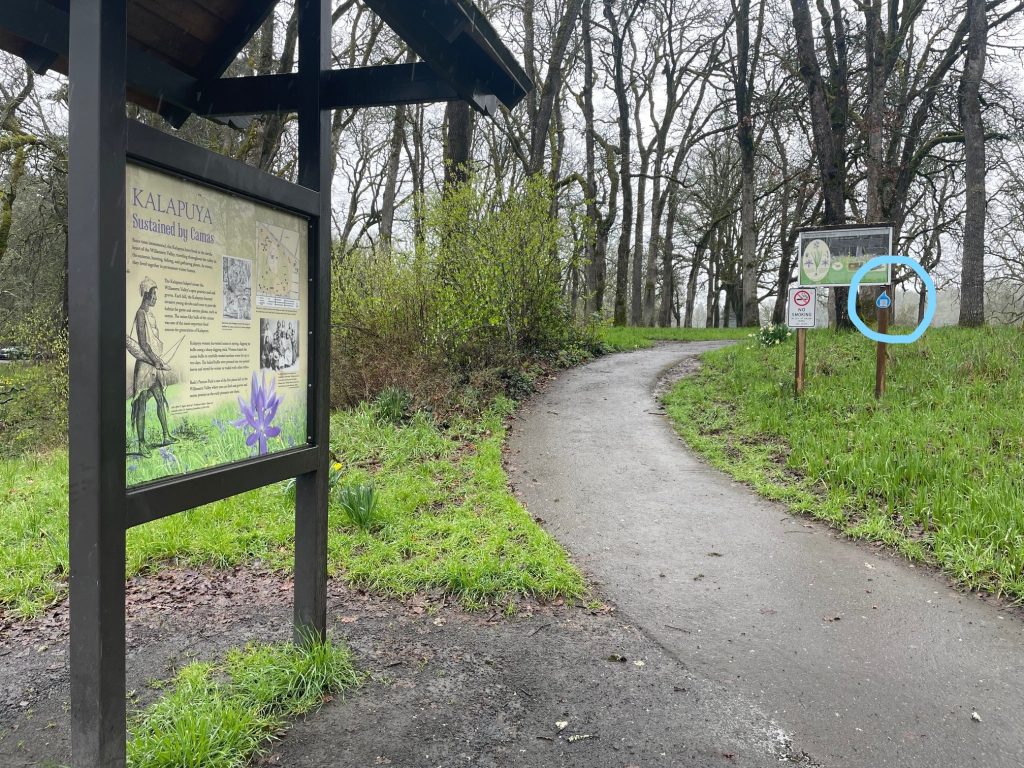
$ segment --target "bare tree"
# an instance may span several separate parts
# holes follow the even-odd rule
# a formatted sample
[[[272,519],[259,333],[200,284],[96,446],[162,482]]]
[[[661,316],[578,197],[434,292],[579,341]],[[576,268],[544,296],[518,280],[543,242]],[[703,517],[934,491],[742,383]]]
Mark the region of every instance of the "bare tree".
[[[966,213],[964,231],[959,325],[964,326],[979,326],[985,322],[984,296],[985,278],[986,162],[985,140],[980,93],[985,68],[988,23],[985,0],[967,0],[966,12],[969,29],[967,53],[959,88],[958,103],[964,134],[966,165]]]
[[[791,0],[800,74],[807,89],[814,147],[824,201],[824,225],[844,224],[846,219],[847,135],[849,115],[849,71],[847,25],[840,0],[818,0],[819,11],[822,17],[822,34],[828,66],[828,77],[823,74],[817,58],[814,30],[807,0]],[[834,288],[836,327],[848,329],[853,327],[847,312],[847,288]]]
[[[731,0],[735,22],[737,49],[732,73],[737,121],[737,138],[740,151],[742,187],[741,197],[742,301],[739,314],[741,326],[755,327],[760,324],[757,291],[758,286],[757,235],[754,224],[755,170],[755,139],[753,107],[754,87],[758,66],[764,22],[765,4],[763,0],[759,1],[753,44],[751,40],[750,20],[751,0]]]
[[[618,110],[620,178],[622,204],[621,209],[622,226],[620,231],[616,264],[616,282],[613,323],[623,327],[627,322],[627,295],[629,284],[629,271],[631,236],[634,203],[633,194],[631,160],[632,133],[631,128],[629,95],[625,74],[625,44],[623,30],[628,30],[642,4],[631,3],[623,10],[621,20],[617,14],[614,0],[603,0],[604,14],[611,39],[611,52],[614,88]]]

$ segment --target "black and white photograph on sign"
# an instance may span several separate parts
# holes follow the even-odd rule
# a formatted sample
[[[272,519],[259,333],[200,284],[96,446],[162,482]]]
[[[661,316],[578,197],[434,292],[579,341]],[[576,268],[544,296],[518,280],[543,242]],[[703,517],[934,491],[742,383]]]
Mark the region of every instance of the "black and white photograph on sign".
[[[225,256],[222,260],[223,319],[231,321],[251,321],[252,292],[252,260]]]
[[[260,323],[260,364],[262,369],[277,371],[288,370],[298,364],[300,354],[299,329],[299,321],[261,318]]]

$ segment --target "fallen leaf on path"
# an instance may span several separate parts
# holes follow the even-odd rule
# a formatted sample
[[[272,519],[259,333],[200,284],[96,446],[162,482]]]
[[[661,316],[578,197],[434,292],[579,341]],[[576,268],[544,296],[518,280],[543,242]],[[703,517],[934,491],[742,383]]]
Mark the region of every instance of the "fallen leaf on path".
[[[607,661],[614,662],[623,663],[627,661],[627,657],[617,654],[612,654],[607,657]]]

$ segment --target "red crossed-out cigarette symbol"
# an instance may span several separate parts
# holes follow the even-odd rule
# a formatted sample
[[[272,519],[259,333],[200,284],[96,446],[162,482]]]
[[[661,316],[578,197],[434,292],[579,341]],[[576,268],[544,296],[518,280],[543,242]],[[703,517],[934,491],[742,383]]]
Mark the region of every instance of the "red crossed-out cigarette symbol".
[[[800,308],[807,306],[811,300],[811,296],[809,292],[805,290],[800,290],[795,293],[793,299],[795,304]]]

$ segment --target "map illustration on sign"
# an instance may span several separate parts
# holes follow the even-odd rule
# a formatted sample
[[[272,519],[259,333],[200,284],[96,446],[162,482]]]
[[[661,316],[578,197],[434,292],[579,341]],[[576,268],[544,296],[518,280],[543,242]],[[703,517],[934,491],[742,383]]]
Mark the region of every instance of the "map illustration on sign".
[[[299,232],[258,221],[257,226],[257,254],[258,268],[257,307],[262,309],[273,308],[294,310],[299,307],[300,273]]]

